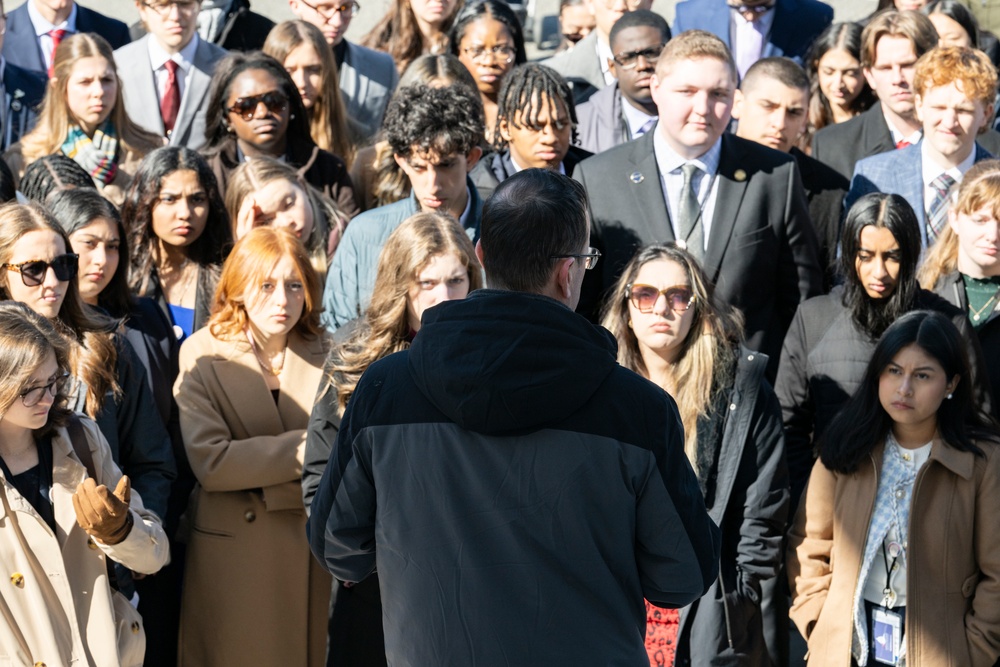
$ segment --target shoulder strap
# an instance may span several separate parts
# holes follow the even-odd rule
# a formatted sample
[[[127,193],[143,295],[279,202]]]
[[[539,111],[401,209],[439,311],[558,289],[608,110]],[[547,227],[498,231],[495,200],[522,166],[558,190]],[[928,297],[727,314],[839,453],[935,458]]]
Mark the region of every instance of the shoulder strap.
[[[97,480],[96,469],[90,447],[82,426],[79,416],[75,414],[72,414],[67,418],[66,427],[69,438],[74,451],[87,470],[88,476]]]

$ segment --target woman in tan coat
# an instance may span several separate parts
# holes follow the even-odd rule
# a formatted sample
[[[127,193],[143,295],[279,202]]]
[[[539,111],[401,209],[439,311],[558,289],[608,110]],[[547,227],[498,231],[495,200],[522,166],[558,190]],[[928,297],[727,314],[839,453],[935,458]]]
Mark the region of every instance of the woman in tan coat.
[[[943,314],[917,310],[901,317],[885,331],[875,350],[861,386],[826,431],[820,445],[820,460],[816,463],[790,535],[787,566],[794,600],[790,615],[809,644],[808,666],[895,665],[942,667],[992,667],[1000,656],[1000,532],[996,528],[996,509],[1000,504],[1000,452],[997,433],[978,411],[971,397],[968,360],[958,330]]]
[[[331,578],[311,555],[306,538],[301,482],[307,423],[323,372],[327,341],[319,324],[320,285],[303,244],[285,229],[256,228],[235,245],[222,271],[209,325],[193,334],[180,349],[180,373],[175,388],[183,439],[198,486],[191,512],[193,519],[182,602],[179,664],[185,667],[301,665],[306,667],[323,665]]]

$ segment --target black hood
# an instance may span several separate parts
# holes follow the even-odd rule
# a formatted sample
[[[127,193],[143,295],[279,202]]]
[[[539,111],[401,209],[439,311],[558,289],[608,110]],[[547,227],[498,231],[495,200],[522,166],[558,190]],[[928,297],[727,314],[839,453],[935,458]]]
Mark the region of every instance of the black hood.
[[[533,430],[558,422],[575,413],[593,395],[616,366],[617,345],[612,335],[553,299],[539,295],[493,290],[477,290],[465,300],[446,302],[424,312],[422,326],[409,351],[409,367],[417,386],[429,401],[460,426],[468,430],[491,435]]]

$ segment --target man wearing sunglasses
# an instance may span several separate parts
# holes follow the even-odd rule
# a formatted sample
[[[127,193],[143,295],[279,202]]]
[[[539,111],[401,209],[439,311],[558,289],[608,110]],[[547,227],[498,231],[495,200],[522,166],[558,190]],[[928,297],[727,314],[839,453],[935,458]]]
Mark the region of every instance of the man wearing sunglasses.
[[[410,349],[371,364],[354,392],[340,428],[311,506],[309,530],[312,553],[341,581],[357,583],[378,570],[379,585],[393,603],[383,606],[386,658],[391,665],[649,665],[644,645],[644,598],[660,606],[679,608],[699,598],[717,578],[721,535],[709,517],[695,476],[687,459],[676,404],[664,391],[617,365],[615,339],[574,313],[584,275],[599,266],[600,254],[590,246],[584,188],[552,170],[526,169],[501,182],[484,207],[481,239],[476,249],[490,288],[428,309]],[[328,396],[315,407],[307,439],[307,477],[316,451],[329,442]]]
[[[205,129],[209,88],[216,65],[228,54],[225,50],[201,38],[197,32],[199,11],[202,3],[198,0],[136,0],[135,5],[142,23],[149,32],[146,36],[115,51],[114,56],[121,80],[125,107],[130,118],[145,129],[167,139],[170,146],[183,146],[197,151],[206,144]]]
[[[357,0],[288,0],[292,12],[300,19],[314,25],[320,29],[332,49],[338,69],[340,90],[349,115],[363,131],[364,139],[371,139],[380,129],[389,101],[398,81],[398,75],[394,61],[388,54],[363,47],[346,40],[345,36],[353,17],[361,8]]]
[[[590,99],[577,107],[578,124],[577,133],[581,147],[596,154],[641,136],[652,129],[657,120],[657,110],[651,94],[649,85],[658,57],[671,36],[668,24],[660,15],[648,10],[637,10],[626,14],[616,22],[610,33],[610,44],[614,55],[607,63],[618,80],[595,93]]]

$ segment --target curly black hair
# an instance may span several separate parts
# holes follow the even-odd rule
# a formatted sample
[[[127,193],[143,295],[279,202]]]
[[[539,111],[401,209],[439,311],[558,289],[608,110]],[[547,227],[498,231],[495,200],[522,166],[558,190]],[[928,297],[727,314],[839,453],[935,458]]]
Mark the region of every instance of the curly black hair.
[[[478,91],[470,90],[464,85],[454,85],[436,88],[423,85],[417,85],[398,90],[389,105],[383,124],[385,136],[394,154],[404,158],[408,157],[414,152],[434,151],[441,155],[467,154],[481,143],[483,138],[484,118],[483,106]]]

